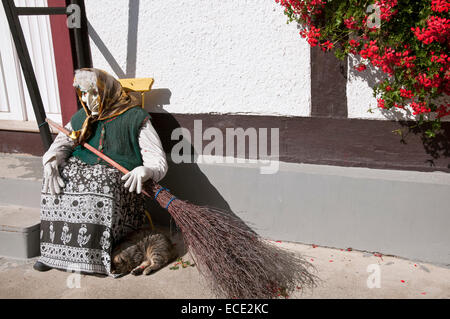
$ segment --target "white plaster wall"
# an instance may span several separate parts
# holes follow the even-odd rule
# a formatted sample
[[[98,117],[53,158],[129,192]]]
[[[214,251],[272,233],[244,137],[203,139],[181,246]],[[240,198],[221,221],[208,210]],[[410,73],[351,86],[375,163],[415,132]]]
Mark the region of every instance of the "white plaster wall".
[[[373,97],[373,89],[370,85],[367,79],[370,78],[374,80],[383,78],[383,72],[377,70],[369,67],[364,71],[360,72],[354,69],[362,60],[362,59],[351,54],[350,53],[348,61],[348,71],[347,92],[348,114],[349,119],[350,118],[383,119],[384,117],[377,105],[377,101],[375,97]]]
[[[310,116],[310,46],[299,36],[296,24],[287,24],[282,8],[272,0],[229,0],[221,1],[199,0],[141,0],[138,25],[136,77],[155,77],[154,89],[170,91],[170,104],[162,105],[165,111],[173,113],[225,113],[293,116]],[[127,68],[128,0],[86,0],[88,20],[118,65],[125,75]],[[120,77],[114,70],[113,63],[91,39],[94,67],[104,69]]]
[[[406,110],[383,110],[377,107],[377,100],[373,95],[373,86],[377,83],[382,81],[386,78],[386,74],[380,70],[370,65],[367,66],[367,70],[360,72],[354,68],[364,61],[360,56],[355,56],[350,53],[348,61],[348,73],[347,92],[348,114],[349,118],[388,120],[414,119],[414,116]]]
[[[350,53],[348,61],[347,104],[348,102],[348,117],[351,118],[389,120],[418,120],[420,116],[414,116],[411,109],[407,108],[404,110],[399,109],[383,110],[377,107],[377,100],[373,95],[373,88],[375,84],[384,80],[387,76],[384,72],[370,65],[368,65],[367,69],[361,72],[354,69],[356,65],[357,67],[364,59],[359,56],[355,56]],[[444,95],[445,96],[433,101],[436,103],[449,103],[450,101],[449,97]],[[449,117],[441,119],[444,121],[450,121]],[[432,119],[434,115],[430,115],[429,118]]]
[[[172,113],[204,113],[294,116],[310,116],[311,111],[310,82],[310,48],[306,41],[300,37],[295,23],[287,24],[283,9],[273,0],[226,0],[220,1],[196,0],[130,0],[140,4],[137,17],[137,45],[128,46],[129,0],[86,0],[88,20],[92,26],[91,35],[91,45],[94,67],[104,69],[118,77],[155,77],[154,92],[147,97],[147,109],[154,112],[165,111]],[[370,67],[361,73],[353,69],[362,60],[350,55],[347,88],[348,118],[387,120],[414,119],[410,112],[379,110],[372,88],[375,82],[385,76],[382,72]],[[93,41],[92,32],[96,33],[101,42]]]

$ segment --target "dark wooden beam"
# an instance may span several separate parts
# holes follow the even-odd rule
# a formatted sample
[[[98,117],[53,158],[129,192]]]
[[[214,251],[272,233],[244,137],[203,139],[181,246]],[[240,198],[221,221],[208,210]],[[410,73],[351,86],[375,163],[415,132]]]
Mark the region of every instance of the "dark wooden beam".
[[[171,141],[171,135],[173,130],[178,127],[188,128],[193,138],[194,134],[194,120],[202,120],[203,131],[210,127],[219,128],[225,136],[226,128],[279,128],[280,132],[279,150],[281,161],[295,163],[307,163],[311,164],[390,169],[425,171],[441,171],[450,172],[450,122],[443,123],[443,129],[440,135],[434,139],[426,139],[422,131],[417,131],[409,128],[416,124],[412,122],[404,122],[355,119],[261,116],[233,115],[183,114],[152,113],[152,122],[160,137],[166,152],[170,153],[172,148],[179,141]],[[403,137],[393,132],[397,130],[403,131]],[[204,141],[203,147],[210,142]],[[248,159],[248,149],[246,155]]]
[[[341,118],[347,118],[348,114],[347,103],[347,62],[348,57],[342,61],[336,58],[332,52],[323,52],[319,47],[311,47],[311,117]]]
[[[16,7],[17,13],[19,15],[66,15],[66,8],[64,7]]]
[[[174,129],[181,127],[188,129],[192,137],[194,136],[194,120],[202,120],[203,131],[211,127],[219,128],[225,136],[226,128],[279,128],[280,132],[279,151],[281,161],[293,163],[303,163],[323,165],[335,165],[339,166],[424,171],[439,171],[450,172],[450,122],[444,122],[442,133],[434,139],[426,139],[422,131],[408,128],[416,124],[412,122],[403,122],[372,120],[294,117],[230,115],[152,113],[152,122],[160,137],[166,152],[170,154],[173,147],[179,141],[171,141],[171,135]],[[39,142],[39,134],[5,131],[0,131],[0,152],[15,152],[30,153],[36,155],[43,155],[44,151]],[[402,137],[392,132],[400,129],[405,133]],[[204,147],[211,141],[204,141]],[[248,148],[245,156],[248,157]]]

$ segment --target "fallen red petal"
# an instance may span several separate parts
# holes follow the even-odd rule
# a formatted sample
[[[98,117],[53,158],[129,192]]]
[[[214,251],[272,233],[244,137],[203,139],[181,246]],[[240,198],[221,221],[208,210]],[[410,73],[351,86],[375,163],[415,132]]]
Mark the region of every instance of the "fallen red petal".
[[[403,283],[405,283],[405,281],[403,280],[400,281]]]
[[[382,255],[383,254],[378,253],[374,253],[374,256],[381,258],[381,260],[383,260]]]

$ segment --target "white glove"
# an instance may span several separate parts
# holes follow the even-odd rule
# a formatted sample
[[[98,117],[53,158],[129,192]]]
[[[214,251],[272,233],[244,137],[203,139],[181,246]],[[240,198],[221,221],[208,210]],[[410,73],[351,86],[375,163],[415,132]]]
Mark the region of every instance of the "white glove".
[[[43,192],[47,193],[49,190],[52,195],[59,194],[60,194],[61,190],[61,189],[65,187],[65,184],[59,173],[58,167],[56,159],[53,159],[46,163],[44,167],[44,185]]]
[[[142,190],[142,185],[153,176],[152,170],[150,168],[143,166],[139,166],[134,169],[127,174],[122,177],[123,182],[124,181],[126,180],[124,187],[129,189],[129,192],[132,192],[136,190],[137,194],[140,194]]]

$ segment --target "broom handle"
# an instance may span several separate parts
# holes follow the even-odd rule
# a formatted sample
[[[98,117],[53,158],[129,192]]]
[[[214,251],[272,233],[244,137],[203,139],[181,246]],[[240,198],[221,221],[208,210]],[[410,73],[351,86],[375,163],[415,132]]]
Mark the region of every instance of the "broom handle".
[[[89,150],[104,160],[124,174],[130,173],[129,172],[129,171],[104,154],[99,151],[87,143],[83,143],[82,146]],[[70,137],[71,133],[71,132],[58,124],[47,118],[46,121],[48,124],[61,132]],[[147,196],[147,197],[152,198],[145,190],[142,190],[142,193]]]

